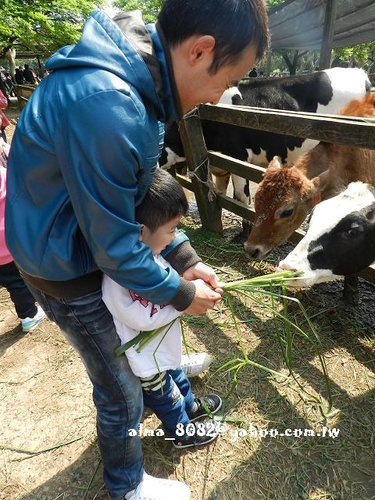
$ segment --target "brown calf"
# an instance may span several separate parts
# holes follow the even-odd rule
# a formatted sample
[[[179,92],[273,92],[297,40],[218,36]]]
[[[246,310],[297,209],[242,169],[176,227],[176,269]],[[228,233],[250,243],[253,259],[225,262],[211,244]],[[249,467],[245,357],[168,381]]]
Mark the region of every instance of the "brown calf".
[[[352,181],[361,181],[375,185],[375,150],[360,148],[350,145],[338,145],[321,142],[309,152],[305,154],[291,167],[282,167],[277,157],[272,160],[267,169],[255,195],[254,200],[256,219],[249,238],[245,244],[245,249],[252,258],[262,258],[273,249],[285,241],[302,223],[315,204],[340,192]],[[350,116],[375,116],[375,94],[370,94],[362,99],[350,102],[340,114]]]

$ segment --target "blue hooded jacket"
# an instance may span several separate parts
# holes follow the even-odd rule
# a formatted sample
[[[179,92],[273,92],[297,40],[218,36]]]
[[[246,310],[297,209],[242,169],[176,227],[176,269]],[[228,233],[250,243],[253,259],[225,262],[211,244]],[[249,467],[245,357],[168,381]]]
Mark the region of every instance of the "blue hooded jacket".
[[[104,12],[97,11],[86,21],[81,39],[76,45],[62,48],[48,60],[47,67],[53,72],[42,81],[32,95],[20,118],[12,143],[9,166],[6,218],[6,237],[9,248],[18,266],[29,275],[55,281],[71,280],[100,269],[121,285],[156,303],[170,302],[180,309],[187,307],[193,299],[195,286],[181,278],[175,270],[166,271],[155,263],[149,248],[139,241],[141,227],[135,220],[135,208],[142,200],[150,184],[163,141],[164,128],[162,122],[177,119],[178,113],[166,53],[155,25],[144,26],[140,12],[122,13],[114,23]],[[169,260],[170,255],[189,266],[199,260],[182,232],[162,255]]]

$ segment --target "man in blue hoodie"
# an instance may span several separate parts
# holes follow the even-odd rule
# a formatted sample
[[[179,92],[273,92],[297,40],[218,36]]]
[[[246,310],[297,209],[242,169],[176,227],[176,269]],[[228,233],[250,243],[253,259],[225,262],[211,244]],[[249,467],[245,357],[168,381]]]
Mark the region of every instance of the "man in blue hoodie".
[[[140,437],[129,435],[129,429],[137,429],[142,415],[142,393],[139,380],[132,373],[124,356],[116,358],[114,352],[119,345],[119,339],[111,316],[101,299],[101,276],[103,272],[124,287],[155,303],[170,303],[176,308],[192,314],[203,314],[221,298],[215,273],[201,262],[184,234],[180,233],[163,253],[173,269],[168,272],[154,262],[150,249],[139,241],[140,227],[135,220],[135,208],[142,200],[150,184],[163,141],[164,123],[181,118],[183,114],[202,102],[216,103],[225,89],[234,85],[264,53],[268,44],[267,14],[262,0],[166,0],[156,24],[144,25],[140,12],[120,13],[113,21],[101,12],[95,12],[86,22],[81,39],[76,45],[64,47],[52,56],[46,65],[51,74],[41,82],[21,115],[13,140],[9,163],[6,221],[7,244],[24,278],[50,319],[56,322],[81,356],[93,385],[93,397],[97,412],[98,440],[102,456],[105,482],[111,499],[144,499],[161,500],[190,498],[190,490],[184,483],[153,478],[144,472]]]

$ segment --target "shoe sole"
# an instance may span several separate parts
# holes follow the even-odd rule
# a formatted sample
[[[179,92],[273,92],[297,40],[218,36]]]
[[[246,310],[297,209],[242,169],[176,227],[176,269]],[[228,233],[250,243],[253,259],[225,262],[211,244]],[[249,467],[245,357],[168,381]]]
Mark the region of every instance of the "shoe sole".
[[[42,318],[35,324],[30,327],[21,327],[23,333],[28,333],[34,330],[42,323],[45,318],[46,320],[46,316]]]

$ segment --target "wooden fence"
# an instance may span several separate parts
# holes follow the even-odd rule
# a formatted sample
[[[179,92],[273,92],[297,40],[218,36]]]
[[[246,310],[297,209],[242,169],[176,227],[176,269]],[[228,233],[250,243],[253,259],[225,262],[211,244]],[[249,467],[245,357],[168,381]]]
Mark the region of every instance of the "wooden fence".
[[[26,105],[28,100],[35,89],[37,85],[27,84],[17,84],[13,86],[17,97],[19,110],[20,109],[21,111]]]
[[[221,210],[224,208],[250,221],[254,220],[254,211],[248,206],[225,195],[217,194],[213,197],[209,195],[209,165],[220,168],[256,183],[261,181],[264,168],[215,152],[207,150],[202,132],[201,119],[215,121],[248,128],[259,129],[265,131],[341,144],[351,144],[368,148],[375,149],[375,121],[372,119],[298,112],[225,105],[220,104],[215,106],[203,105],[186,116],[180,126],[180,132],[185,152],[187,166],[189,171],[195,174],[189,179],[176,173],[176,176],[182,186],[189,190],[194,192],[203,228],[215,232],[222,232]],[[370,266],[359,275],[375,283],[375,266]],[[304,235],[303,230],[298,230],[288,239],[294,243],[300,241]]]

